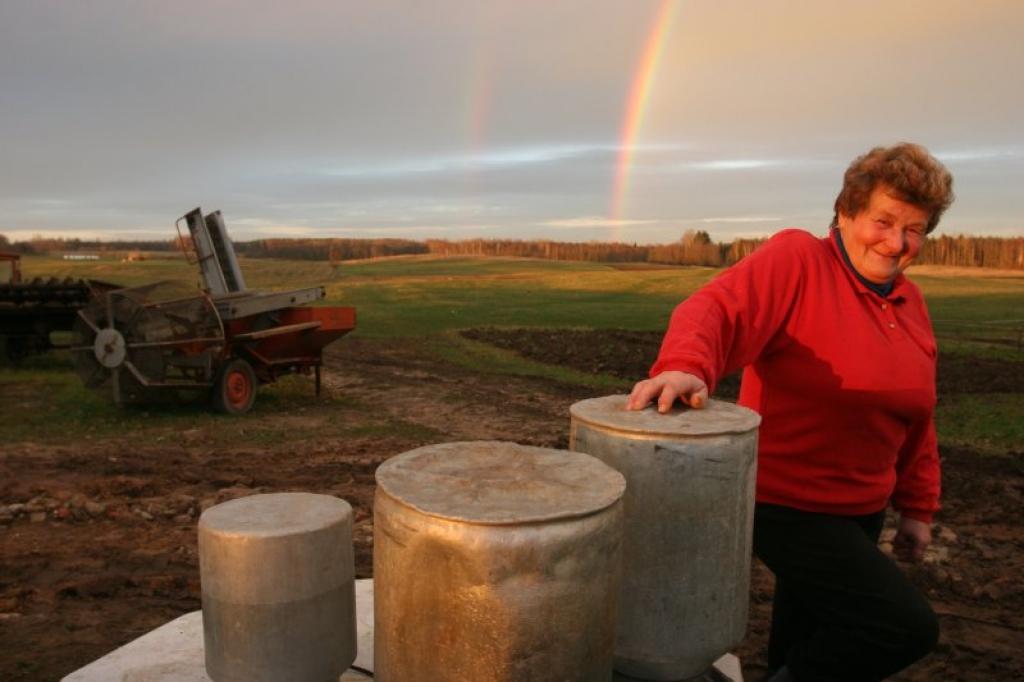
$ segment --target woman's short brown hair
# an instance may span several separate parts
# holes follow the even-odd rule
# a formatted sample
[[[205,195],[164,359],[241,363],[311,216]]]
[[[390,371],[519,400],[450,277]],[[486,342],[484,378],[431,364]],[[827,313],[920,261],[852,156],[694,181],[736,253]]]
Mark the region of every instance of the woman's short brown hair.
[[[877,147],[854,160],[845,172],[843,186],[835,202],[832,227],[837,227],[840,213],[853,217],[867,208],[872,191],[880,184],[892,189],[896,197],[929,212],[930,216],[926,232],[931,232],[937,225],[943,213],[953,202],[952,177],[948,170],[923,147],[912,143],[903,143],[888,147]]]

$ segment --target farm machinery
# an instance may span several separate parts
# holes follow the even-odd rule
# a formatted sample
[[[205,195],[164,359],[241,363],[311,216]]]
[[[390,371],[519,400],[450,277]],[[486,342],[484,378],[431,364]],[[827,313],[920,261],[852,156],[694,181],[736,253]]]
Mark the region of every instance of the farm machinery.
[[[258,384],[271,382],[285,374],[314,372],[319,395],[323,347],[355,328],[355,310],[351,307],[317,307],[304,305],[325,298],[325,289],[320,286],[282,292],[248,291],[221,213],[216,211],[204,216],[198,207],[175,221],[179,236],[189,262],[198,266],[205,286],[202,291],[176,282],[162,282],[103,292],[77,313],[72,349],[76,370],[87,386],[109,391],[116,403],[148,403],[179,395],[207,392],[215,409],[232,414],[246,413],[253,404]],[[182,238],[182,222],[187,227],[189,240]]]
[[[118,287],[116,285],[95,280],[49,277],[36,277],[26,281],[21,275],[20,254],[0,251],[0,261],[7,275],[0,283],[0,356],[11,362],[18,362],[28,354],[42,352],[59,346],[53,343],[51,333],[71,330],[79,311],[93,296]]]

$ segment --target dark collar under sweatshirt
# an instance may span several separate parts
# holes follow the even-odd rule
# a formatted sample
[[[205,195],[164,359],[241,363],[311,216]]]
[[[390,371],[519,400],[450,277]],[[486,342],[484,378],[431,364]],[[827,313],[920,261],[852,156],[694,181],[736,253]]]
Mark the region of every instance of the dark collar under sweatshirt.
[[[892,292],[894,285],[894,280],[890,280],[882,285],[865,279],[852,263],[847,252],[839,228],[833,228],[834,238],[844,261],[846,265],[855,276],[869,289],[885,299]]]

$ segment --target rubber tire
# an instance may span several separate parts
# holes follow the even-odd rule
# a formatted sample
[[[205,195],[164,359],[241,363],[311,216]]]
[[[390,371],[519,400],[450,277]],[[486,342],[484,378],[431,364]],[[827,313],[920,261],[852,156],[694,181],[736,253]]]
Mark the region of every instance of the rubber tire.
[[[257,382],[255,374],[251,366],[245,359],[235,358],[226,363],[222,368],[215,383],[212,395],[212,403],[215,410],[228,414],[237,415],[246,413],[250,410],[255,400]]]

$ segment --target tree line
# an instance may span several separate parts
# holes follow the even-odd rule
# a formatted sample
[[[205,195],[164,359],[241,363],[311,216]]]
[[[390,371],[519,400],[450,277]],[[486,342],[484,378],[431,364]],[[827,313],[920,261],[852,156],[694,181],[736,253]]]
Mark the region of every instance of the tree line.
[[[265,239],[233,242],[238,255],[255,258],[281,258],[305,260],[326,260],[336,265],[345,261],[388,256],[426,254],[449,256],[525,257],[557,260],[620,263],[645,263],[718,267],[731,265],[750,253],[762,243],[764,239],[737,239],[730,242],[714,242],[706,232],[689,230],[676,242],[664,244],[630,244],[618,242],[566,242],[547,240],[483,239],[452,240],[434,239],[429,240],[324,238]],[[928,264],[1009,269],[1024,269],[1024,237],[989,237],[962,235],[941,235],[927,240],[917,262]],[[151,252],[179,252],[182,245],[178,239],[157,241],[112,241],[42,238],[12,242],[0,233],[0,249],[27,254],[140,251]]]
[[[961,235],[953,236],[941,235],[926,240],[919,262],[934,264],[967,266],[1006,269],[1024,269],[1024,237],[1009,238],[983,237]]]
[[[281,258],[307,260],[329,260],[334,263],[351,260],[392,256],[428,253],[426,246],[421,242],[411,240],[397,239],[303,238],[299,239],[265,239],[243,242],[234,242],[236,254],[257,258]]]
[[[177,251],[177,239],[168,241],[142,240],[107,241],[97,240],[34,237],[24,241],[11,241],[4,235],[0,233],[0,250],[24,254],[51,254],[85,252],[100,253],[131,251],[151,251],[156,252]]]
[[[668,244],[642,245],[617,242],[561,242],[546,240],[498,240],[488,239],[452,240],[432,239],[425,242],[430,254],[451,256],[484,256],[525,257],[558,260],[621,263],[646,263],[719,267],[732,264],[753,251],[763,240],[739,239],[726,243],[715,243],[705,231],[687,231],[679,241]]]

